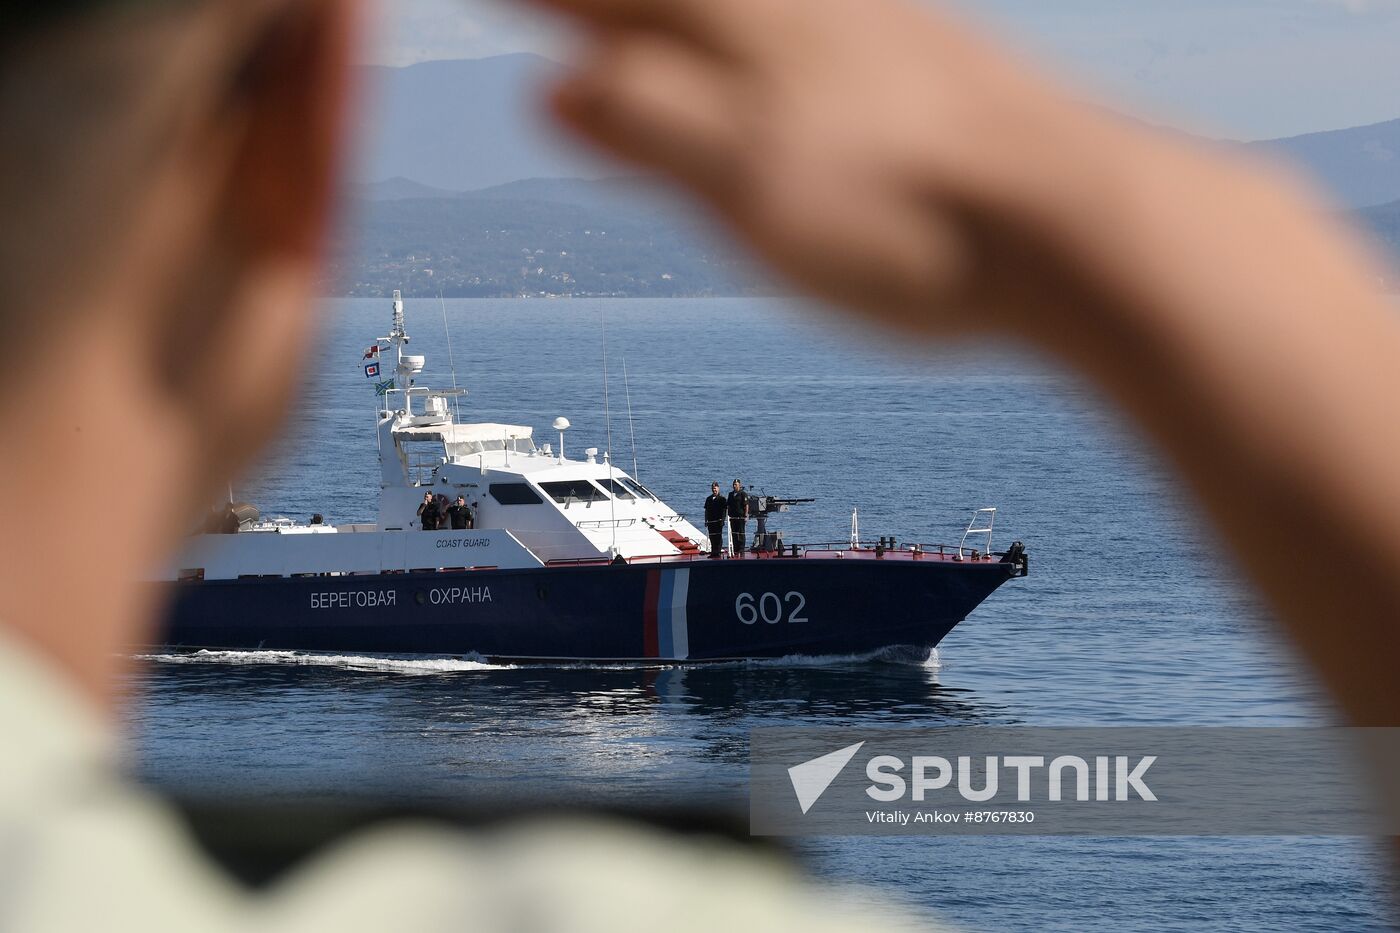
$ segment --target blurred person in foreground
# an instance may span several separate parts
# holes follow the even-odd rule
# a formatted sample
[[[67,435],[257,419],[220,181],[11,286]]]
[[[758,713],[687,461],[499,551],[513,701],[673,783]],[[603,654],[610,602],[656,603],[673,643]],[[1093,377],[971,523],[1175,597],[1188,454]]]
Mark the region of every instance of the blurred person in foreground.
[[[880,928],[903,921],[829,888],[810,886],[774,860],[717,842],[685,841],[596,822],[540,822],[473,836],[416,827],[365,834],[254,898],[201,859],[163,805],[119,778],[113,737],[130,646],[153,641],[159,594],[143,584],[230,471],[247,464],[276,426],[305,336],[347,99],[355,4],[349,0],[74,0],[9,8],[0,67],[0,281],[3,331],[26,351],[0,405],[14,435],[0,460],[0,711],[7,759],[0,778],[0,924],[9,930],[616,929],[796,929]],[[887,327],[931,340],[971,334],[1020,340],[1082,372],[1135,418],[1186,480],[1350,723],[1394,724],[1400,583],[1400,455],[1390,402],[1400,384],[1400,322],[1376,292],[1374,261],[1290,179],[1147,131],[1080,104],[955,21],[889,0],[540,0],[583,25],[588,56],[553,98],[562,119],[615,154],[680,180],[796,286]],[[50,495],[58,462],[84,462],[100,456],[113,531],[85,535],[82,499]],[[45,380],[22,378],[45,359],[60,363]]]

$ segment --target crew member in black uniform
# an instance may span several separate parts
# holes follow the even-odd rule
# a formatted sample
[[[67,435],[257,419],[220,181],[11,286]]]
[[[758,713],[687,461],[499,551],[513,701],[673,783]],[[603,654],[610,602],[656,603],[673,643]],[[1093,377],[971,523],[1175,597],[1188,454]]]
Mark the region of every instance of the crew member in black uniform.
[[[749,495],[744,491],[741,481],[736,478],[733,482],[733,488],[727,499],[727,508],[730,524],[731,542],[735,556],[743,558],[746,548],[746,523],[750,512]]]
[[[723,549],[723,527],[727,512],[727,501],[720,491],[720,486],[718,482],[712,482],[711,493],[704,503],[704,516],[710,543],[710,559],[718,559],[722,557]]]
[[[474,516],[472,510],[466,503],[463,495],[459,495],[456,499],[454,504],[446,510],[450,521],[451,530],[462,530],[474,528]]]
[[[424,498],[417,510],[417,514],[420,520],[420,529],[426,531],[438,531],[440,518],[438,506],[432,493],[425,492]]]

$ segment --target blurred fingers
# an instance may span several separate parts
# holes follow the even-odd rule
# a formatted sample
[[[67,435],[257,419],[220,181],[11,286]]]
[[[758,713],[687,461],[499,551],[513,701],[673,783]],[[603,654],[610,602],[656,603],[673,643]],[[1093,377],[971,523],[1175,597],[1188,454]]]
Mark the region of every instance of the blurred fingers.
[[[553,101],[557,113],[578,132],[618,156],[672,176],[711,197],[722,198],[732,193],[740,180],[744,143],[740,106],[731,72],[708,56],[679,43],[654,34],[639,33],[600,43],[591,61],[556,89]]]
[[[738,57],[750,44],[747,40],[767,22],[773,21],[777,8],[790,4],[790,0],[529,0],[535,3],[578,20],[590,27],[653,32],[705,48],[726,57]]]

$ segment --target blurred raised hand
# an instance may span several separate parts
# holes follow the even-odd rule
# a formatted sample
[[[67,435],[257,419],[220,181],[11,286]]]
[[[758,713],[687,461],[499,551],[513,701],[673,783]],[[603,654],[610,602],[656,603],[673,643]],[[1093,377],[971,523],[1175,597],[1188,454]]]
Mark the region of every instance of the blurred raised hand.
[[[1096,383],[1157,443],[1215,522],[1216,538],[1233,547],[1203,549],[1203,561],[1229,555],[1248,573],[1353,722],[1400,723],[1400,497],[1400,442],[1391,402],[1400,392],[1400,320],[1376,290],[1378,263],[1290,176],[1081,105],[1048,77],[941,12],[897,0],[533,0],[575,20],[585,43],[581,62],[555,91],[553,105],[566,124],[616,155],[669,176],[700,196],[747,243],[799,288],[908,332],[931,336],[967,331],[1020,338],[1059,357]]]

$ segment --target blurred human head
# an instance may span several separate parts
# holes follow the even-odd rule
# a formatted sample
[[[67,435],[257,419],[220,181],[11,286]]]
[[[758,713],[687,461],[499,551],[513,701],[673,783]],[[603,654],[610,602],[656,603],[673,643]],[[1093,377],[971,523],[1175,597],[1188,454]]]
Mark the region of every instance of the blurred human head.
[[[0,508],[21,526],[49,463],[101,456],[105,480],[117,490],[111,520],[123,537],[81,536],[69,543],[0,539],[0,586],[10,599],[3,622],[61,659],[90,687],[112,662],[92,659],[112,650],[118,632],[136,633],[153,614],[152,597],[133,584],[160,563],[194,515],[250,461],[274,429],[298,372],[337,159],[349,67],[352,0],[73,0],[31,4],[8,20],[0,44],[0,205],[0,329],[21,340],[30,370],[49,360],[53,371],[12,383],[0,398],[0,416],[14,424],[25,412],[46,412],[0,463]],[[63,586],[62,567],[87,567],[84,587]]]
[[[71,0],[56,6],[63,15],[29,14],[5,37],[0,63],[0,120],[6,141],[0,149],[0,202],[6,207],[0,242],[0,326],[13,335],[22,321],[27,339],[71,349],[96,327],[129,333],[124,372],[143,376],[163,401],[184,408],[203,436],[205,459],[245,459],[278,412],[307,321],[306,297],[310,292],[331,189],[347,68],[347,4],[338,0],[150,0],[140,3]],[[276,353],[249,353],[254,344]]]

